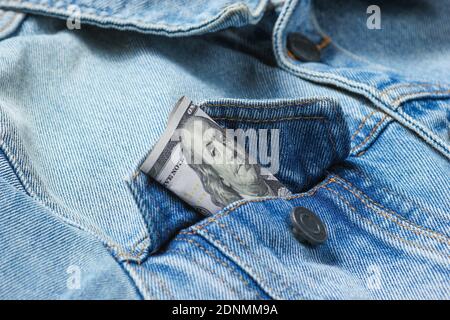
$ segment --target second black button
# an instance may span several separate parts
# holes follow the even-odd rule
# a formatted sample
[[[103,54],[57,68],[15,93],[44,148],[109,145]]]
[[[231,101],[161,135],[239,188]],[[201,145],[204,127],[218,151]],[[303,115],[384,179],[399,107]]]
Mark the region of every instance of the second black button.
[[[287,48],[292,55],[298,60],[304,62],[319,62],[321,57],[320,51],[314,43],[300,33],[289,33],[287,39]]]

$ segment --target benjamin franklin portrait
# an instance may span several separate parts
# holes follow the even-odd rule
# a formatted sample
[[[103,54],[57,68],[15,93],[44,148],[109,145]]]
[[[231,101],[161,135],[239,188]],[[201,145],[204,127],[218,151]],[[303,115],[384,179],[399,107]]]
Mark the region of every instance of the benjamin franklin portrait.
[[[233,142],[226,139],[224,131],[214,122],[207,118],[199,116],[192,116],[182,125],[180,138],[183,155],[188,161],[189,166],[194,170],[199,177],[205,190],[211,197],[214,204],[220,207],[224,207],[232,202],[245,198],[268,196],[272,196],[277,194],[275,186],[262,175],[259,165],[255,164],[250,164],[246,158],[245,152],[242,147],[238,146]]]

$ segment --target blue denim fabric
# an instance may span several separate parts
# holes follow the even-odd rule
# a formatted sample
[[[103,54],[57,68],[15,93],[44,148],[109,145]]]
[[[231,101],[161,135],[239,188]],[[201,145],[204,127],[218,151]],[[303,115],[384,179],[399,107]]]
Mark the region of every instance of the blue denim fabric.
[[[370,30],[365,27],[367,1],[286,1],[275,6],[266,1],[86,1],[0,1],[0,50],[0,298],[245,299],[333,299],[450,298],[450,166],[449,162],[450,74],[449,1],[381,1],[383,30]],[[205,218],[137,170],[165,128],[166,120],[177,99],[184,94],[199,104],[210,116],[226,128],[280,129],[280,169],[277,176],[295,195],[236,202],[211,217]],[[326,243],[315,248],[300,243],[291,232],[289,213],[296,206],[308,207],[326,223],[329,237]],[[286,50],[286,36],[293,31],[301,33],[317,44],[323,44],[320,63],[297,62]],[[70,4],[80,9],[81,30],[67,30],[65,18],[70,15]],[[69,285],[73,265],[80,270],[80,285],[76,289]]]

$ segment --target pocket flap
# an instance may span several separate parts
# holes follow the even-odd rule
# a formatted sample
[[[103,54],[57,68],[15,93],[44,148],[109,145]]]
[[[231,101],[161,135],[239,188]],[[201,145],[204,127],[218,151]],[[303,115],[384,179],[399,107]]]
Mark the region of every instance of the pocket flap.
[[[200,106],[206,113],[226,129],[241,129],[246,132],[255,132],[258,141],[268,139],[271,143],[257,151],[258,162],[273,172],[280,181],[293,192],[297,193],[308,188],[323,178],[328,168],[334,164],[345,159],[349,152],[349,134],[340,106],[333,100],[321,98],[280,100],[246,100],[228,99],[206,102]],[[193,225],[205,217],[195,211],[176,196],[153,180],[142,173],[133,175],[129,182],[129,187],[145,220],[150,238],[149,251],[154,254],[181,230]],[[271,160],[266,163],[262,162],[260,157],[262,153]],[[278,137],[276,142],[272,139],[274,134]],[[269,136],[260,135],[267,132]]]
[[[236,27],[256,22],[261,18],[268,1],[264,0],[217,0],[213,1],[205,0],[187,1],[181,0],[151,1],[146,0],[138,1],[125,1],[121,0],[105,1],[91,0],[63,1],[18,0],[14,1],[0,1],[0,7],[24,11],[36,14],[43,14],[68,19],[80,19],[80,24],[87,23],[112,28],[172,36],[185,36],[215,31],[229,27]]]
[[[291,99],[264,101],[255,101],[226,99],[205,103],[202,107],[211,117],[225,128],[232,129],[253,130],[261,141],[263,130],[267,130],[271,133],[277,134],[277,139],[269,138],[267,143],[271,147],[258,150],[258,160],[260,164],[266,167],[293,192],[300,192],[306,190],[323,178],[325,172],[330,166],[347,158],[349,151],[349,131],[340,105],[332,99],[319,97],[306,99]],[[267,150],[270,154],[269,161],[263,161],[260,156],[264,157]],[[278,147],[270,145],[274,140]]]

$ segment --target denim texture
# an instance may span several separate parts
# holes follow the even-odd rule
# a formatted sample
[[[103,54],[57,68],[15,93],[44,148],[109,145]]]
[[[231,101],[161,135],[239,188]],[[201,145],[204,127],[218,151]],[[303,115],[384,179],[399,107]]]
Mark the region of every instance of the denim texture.
[[[0,0],[0,287],[0,298],[225,299],[450,299],[450,169],[449,160],[450,80],[449,1],[381,1],[383,30],[368,30],[365,26],[367,1],[286,1],[275,6],[267,1],[6,1]],[[181,95],[187,95],[225,128],[280,129],[280,169],[277,176],[295,195],[236,202],[211,217],[202,216],[137,170],[166,127],[166,118]],[[291,232],[289,213],[296,205],[311,209],[325,222],[330,237],[326,243],[316,248],[301,244]],[[295,60],[286,52],[286,37],[291,32],[300,32],[322,47],[320,63],[306,63]],[[68,30],[66,25],[70,4],[80,8],[81,30]],[[78,266],[81,271],[80,289],[67,287],[69,266]],[[434,28],[422,21],[433,21]]]

